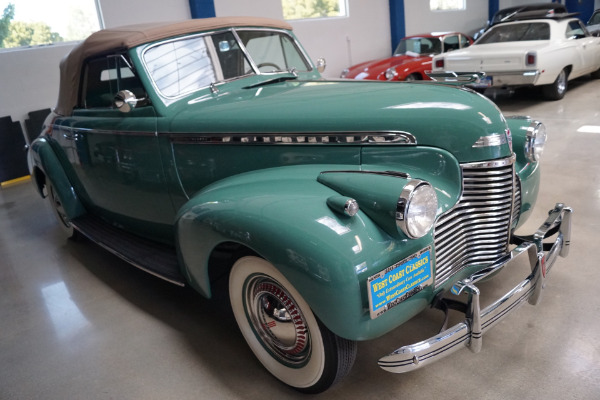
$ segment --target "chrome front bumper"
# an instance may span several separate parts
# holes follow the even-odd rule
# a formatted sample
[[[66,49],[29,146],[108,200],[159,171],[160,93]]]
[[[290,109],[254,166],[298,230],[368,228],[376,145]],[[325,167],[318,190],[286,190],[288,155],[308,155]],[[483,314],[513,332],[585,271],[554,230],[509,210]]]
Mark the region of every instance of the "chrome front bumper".
[[[508,254],[483,270],[455,284],[451,291],[455,294],[465,293],[467,297],[467,309],[464,321],[426,340],[410,345],[404,346],[381,358],[378,363],[381,368],[390,372],[399,373],[411,371],[436,361],[466,346],[473,352],[479,352],[482,345],[482,336],[491,327],[527,301],[533,305],[539,304],[546,277],[558,256],[565,257],[569,254],[572,209],[561,204],[557,204],[546,220],[529,240],[520,244]],[[528,277],[506,294],[484,309],[480,310],[479,289],[474,285],[479,281],[491,276],[512,263],[527,256],[532,272]],[[558,233],[553,243],[542,243],[545,238],[553,235],[557,230]]]

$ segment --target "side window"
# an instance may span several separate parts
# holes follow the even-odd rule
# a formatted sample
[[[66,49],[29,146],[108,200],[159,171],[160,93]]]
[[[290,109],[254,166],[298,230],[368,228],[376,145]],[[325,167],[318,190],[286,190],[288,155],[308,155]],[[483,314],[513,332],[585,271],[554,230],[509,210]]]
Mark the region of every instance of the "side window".
[[[140,99],[147,97],[140,81],[122,55],[112,55],[105,57],[89,60],[85,67],[83,89],[81,99],[83,108],[112,108],[114,98],[118,91],[123,90],[130,90]]]
[[[459,36],[457,35],[450,35],[444,37],[444,52],[446,52],[456,50],[460,48]]]
[[[214,64],[215,57],[213,43],[202,36],[167,42],[150,48],[144,54],[144,62],[158,90],[166,97],[177,97],[197,90],[208,86],[212,83],[223,79],[216,74],[222,72]],[[226,41],[222,40],[220,45],[225,49],[227,45]]]
[[[470,44],[468,38],[463,35],[460,35],[460,47],[463,48],[468,47]]]
[[[576,20],[572,20],[574,21],[570,21],[567,27],[566,36],[567,39],[579,39],[585,37],[586,35],[587,37],[585,28]]]

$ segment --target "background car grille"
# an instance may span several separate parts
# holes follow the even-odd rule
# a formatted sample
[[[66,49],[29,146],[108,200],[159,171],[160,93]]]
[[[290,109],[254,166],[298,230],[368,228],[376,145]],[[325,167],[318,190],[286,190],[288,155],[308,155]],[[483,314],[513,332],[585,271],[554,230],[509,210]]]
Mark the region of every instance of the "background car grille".
[[[514,172],[514,158],[494,162],[465,164],[461,166],[463,178],[463,191],[461,197],[455,207],[441,216],[435,224],[436,286],[438,287],[448,280],[455,273],[470,265],[490,263],[506,253],[508,249],[511,221],[518,216],[520,205],[520,186]]]

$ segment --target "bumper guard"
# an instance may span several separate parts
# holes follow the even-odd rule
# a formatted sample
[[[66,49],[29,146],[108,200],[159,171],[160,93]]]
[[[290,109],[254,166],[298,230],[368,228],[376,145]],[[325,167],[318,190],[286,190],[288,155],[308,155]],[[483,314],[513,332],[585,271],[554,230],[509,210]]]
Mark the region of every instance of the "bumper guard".
[[[486,268],[467,278],[456,283],[450,291],[454,294],[466,293],[468,297],[466,307],[465,320],[424,341],[402,347],[379,359],[378,363],[381,368],[389,372],[400,373],[411,371],[436,361],[462,348],[461,343],[476,353],[480,351],[482,344],[482,336],[491,327],[527,301],[534,306],[539,303],[545,279],[558,256],[565,257],[569,254],[572,209],[559,203],[550,211],[547,219],[531,237],[517,240],[518,246],[509,253]],[[480,309],[479,290],[474,284],[496,273],[516,260],[524,257],[528,257],[532,272],[528,277],[503,296],[484,309]],[[554,243],[543,243],[544,239],[557,233]]]

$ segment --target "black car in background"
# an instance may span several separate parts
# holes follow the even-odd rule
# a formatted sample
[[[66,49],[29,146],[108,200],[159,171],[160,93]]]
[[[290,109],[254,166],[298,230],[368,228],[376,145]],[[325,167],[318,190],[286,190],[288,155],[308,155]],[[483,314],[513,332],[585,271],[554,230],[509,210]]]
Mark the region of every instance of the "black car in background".
[[[587,28],[590,34],[594,36],[600,36],[600,9],[596,9],[592,15],[587,23]]]
[[[502,9],[496,12],[490,21],[487,21],[486,25],[472,34],[474,40],[478,39],[482,34],[493,26],[500,23],[514,20],[524,13],[530,18],[533,17],[545,17],[568,12],[566,7],[559,3],[550,2],[552,3],[540,3],[517,6],[510,7]]]

